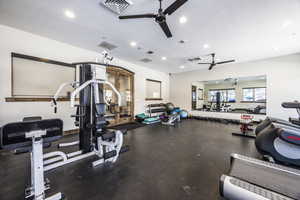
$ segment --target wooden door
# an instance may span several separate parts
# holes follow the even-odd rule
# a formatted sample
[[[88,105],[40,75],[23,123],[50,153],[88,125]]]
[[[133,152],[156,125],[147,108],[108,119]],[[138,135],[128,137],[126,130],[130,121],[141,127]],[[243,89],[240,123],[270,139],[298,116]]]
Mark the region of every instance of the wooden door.
[[[115,67],[109,67],[107,71],[108,73],[108,79],[110,75],[111,76],[113,77],[114,83],[113,83],[117,90],[120,92],[121,96],[121,106],[117,106],[116,109],[117,111],[113,119],[113,124],[119,124],[131,122],[134,120],[134,73],[128,71],[124,69]],[[113,103],[117,104],[117,98],[118,97],[114,96]]]
[[[105,97],[106,101],[110,104],[110,106],[106,106],[106,115],[109,116],[107,119],[109,121],[110,125],[114,125],[118,124],[118,113],[117,100],[117,96],[113,91],[108,85],[104,85]],[[116,87],[117,79],[117,73],[114,71],[108,71],[107,74],[107,80]]]

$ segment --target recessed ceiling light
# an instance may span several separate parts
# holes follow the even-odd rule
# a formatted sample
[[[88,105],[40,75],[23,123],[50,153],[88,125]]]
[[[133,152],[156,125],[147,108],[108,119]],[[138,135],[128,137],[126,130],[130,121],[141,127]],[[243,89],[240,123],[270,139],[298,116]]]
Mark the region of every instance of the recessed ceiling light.
[[[179,18],[179,22],[182,24],[186,23],[187,21],[187,20],[186,16],[182,16]]]
[[[132,41],[131,43],[130,41],[130,46],[134,47],[138,44],[136,42]]]
[[[183,66],[178,67],[181,69],[184,69],[186,67],[182,65]]]
[[[77,16],[75,16],[74,12],[73,12],[70,10],[65,10],[65,15],[69,18],[73,19]]]
[[[211,46],[208,44],[204,44],[203,47],[205,49],[207,49]]]
[[[167,58],[165,57],[160,58],[163,60],[167,60]]]
[[[282,25],[283,30],[284,29],[288,27],[294,23],[290,20],[285,20]]]

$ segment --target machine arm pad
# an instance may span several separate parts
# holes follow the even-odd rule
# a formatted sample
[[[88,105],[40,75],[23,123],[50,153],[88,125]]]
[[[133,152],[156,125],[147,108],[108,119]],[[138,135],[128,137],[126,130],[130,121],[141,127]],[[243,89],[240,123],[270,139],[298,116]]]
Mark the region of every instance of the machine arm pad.
[[[289,108],[300,109],[300,102],[283,102],[282,105],[283,108]]]

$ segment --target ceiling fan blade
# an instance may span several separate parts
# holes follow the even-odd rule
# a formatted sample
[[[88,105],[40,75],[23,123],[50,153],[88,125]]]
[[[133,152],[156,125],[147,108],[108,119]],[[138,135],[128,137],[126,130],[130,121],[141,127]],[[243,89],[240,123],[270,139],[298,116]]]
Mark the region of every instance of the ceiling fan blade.
[[[235,62],[235,60],[228,60],[226,61],[218,62],[215,64],[223,64],[228,63]]]
[[[167,8],[166,7],[165,11],[163,12],[166,16],[167,14],[170,15],[183,5],[183,4],[187,2],[189,0],[177,0]]]
[[[168,38],[172,37],[172,34],[166,22],[165,21],[161,23],[159,23],[160,27],[161,27]]]
[[[146,18],[154,18],[157,16],[154,14],[142,14],[140,15],[131,15],[119,16],[119,19],[131,19]]]
[[[211,65],[213,63],[197,63],[200,64],[206,64],[204,65],[210,64]]]

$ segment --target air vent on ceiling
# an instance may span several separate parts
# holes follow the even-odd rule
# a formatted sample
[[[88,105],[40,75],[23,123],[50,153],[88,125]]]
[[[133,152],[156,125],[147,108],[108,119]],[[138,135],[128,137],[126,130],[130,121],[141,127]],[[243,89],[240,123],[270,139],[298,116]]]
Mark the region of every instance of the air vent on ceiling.
[[[145,59],[141,59],[140,61],[146,63],[152,62],[152,60],[147,58],[143,58]]]
[[[117,48],[117,46],[112,44],[105,41],[104,41],[102,42],[98,45],[98,46],[110,51],[116,48]]]
[[[154,52],[150,50],[151,51],[147,51],[147,54],[151,54],[149,55],[154,54]]]
[[[188,41],[184,40],[180,40],[179,43],[182,44],[186,43]]]
[[[120,15],[121,14],[131,5],[132,5],[132,2],[128,0],[102,0],[102,5],[103,5],[111,11]]]

